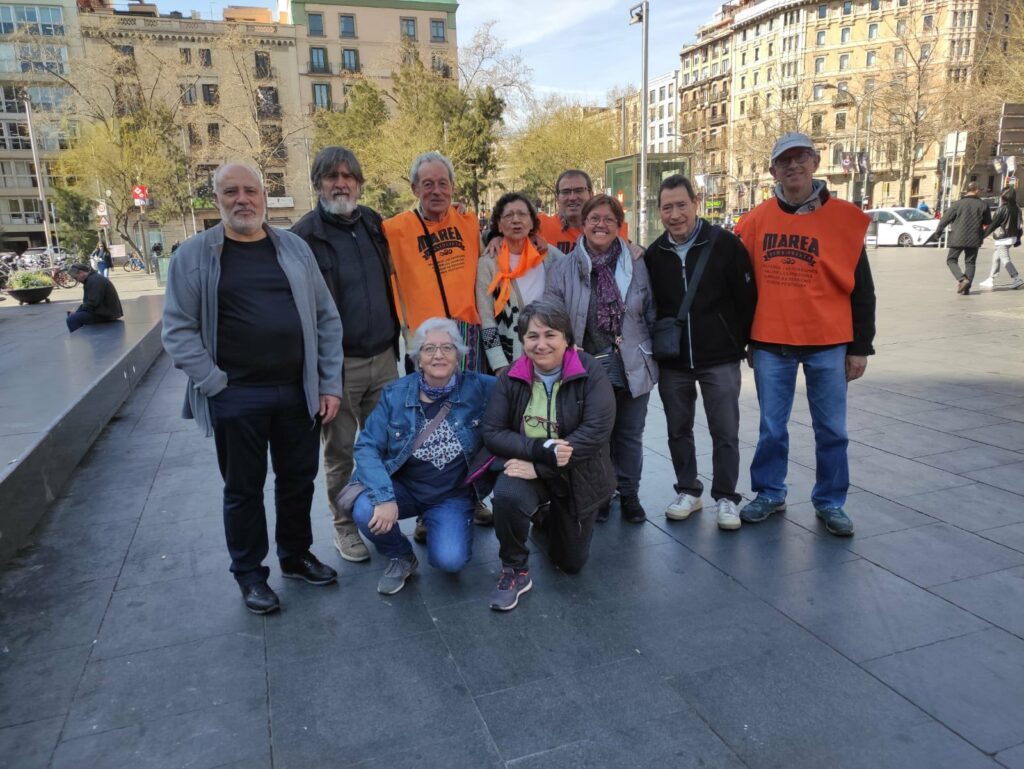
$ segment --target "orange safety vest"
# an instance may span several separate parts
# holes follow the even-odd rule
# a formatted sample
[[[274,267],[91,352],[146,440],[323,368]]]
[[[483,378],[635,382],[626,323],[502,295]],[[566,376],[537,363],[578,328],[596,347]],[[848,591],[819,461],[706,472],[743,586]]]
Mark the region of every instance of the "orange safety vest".
[[[571,252],[581,234],[581,228],[572,227],[563,230],[560,216],[539,213],[540,224],[539,231],[546,243],[554,246],[565,254]],[[628,224],[624,221],[619,231],[620,236],[628,240]]]
[[[848,343],[854,338],[850,296],[854,286],[854,272],[861,255],[870,218],[857,207],[843,200],[832,198],[813,212],[797,215],[784,212],[774,196],[743,216],[735,228],[751,257],[758,291],[758,300],[750,337],[757,342],[802,346],[814,346]]]
[[[383,226],[392,256],[397,282],[396,303],[406,315],[406,323],[413,330],[430,317],[445,317],[444,306],[430,253],[420,220],[415,211],[407,211],[384,221]],[[479,223],[475,214],[471,212],[461,215],[452,207],[443,220],[438,222],[424,220],[433,243],[451,318],[478,325],[480,321],[476,308],[475,288],[480,247]]]

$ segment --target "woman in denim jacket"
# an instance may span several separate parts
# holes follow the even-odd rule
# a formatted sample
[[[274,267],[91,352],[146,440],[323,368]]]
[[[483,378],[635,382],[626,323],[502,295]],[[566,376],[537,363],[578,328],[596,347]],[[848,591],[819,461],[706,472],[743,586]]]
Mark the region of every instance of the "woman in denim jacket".
[[[467,352],[454,321],[431,317],[418,328],[410,351],[418,371],[388,384],[355,443],[353,481],[366,487],[355,503],[352,516],[362,532],[390,562],[378,585],[378,592],[389,595],[399,592],[418,566],[411,544],[397,526],[400,519],[422,516],[428,532],[428,561],[436,568],[453,574],[461,570],[472,556],[472,518],[476,497],[473,487],[466,483],[469,464],[481,445],[479,424],[496,380],[491,376],[459,371],[459,363]]]

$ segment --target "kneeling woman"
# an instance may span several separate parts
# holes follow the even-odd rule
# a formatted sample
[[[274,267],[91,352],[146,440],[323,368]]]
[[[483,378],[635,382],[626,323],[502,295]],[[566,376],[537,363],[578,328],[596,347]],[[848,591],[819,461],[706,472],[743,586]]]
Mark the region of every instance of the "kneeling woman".
[[[396,525],[399,519],[422,516],[428,532],[428,560],[433,567],[452,573],[460,571],[470,559],[472,547],[472,518],[476,497],[473,487],[465,485],[469,463],[481,446],[479,424],[496,380],[491,376],[459,371],[459,363],[467,352],[454,321],[431,317],[416,332],[411,352],[418,371],[388,384],[355,443],[353,481],[366,489],[355,501],[353,516],[361,531],[390,562],[378,585],[378,592],[391,595],[399,591],[418,566],[411,544]]]
[[[609,440],[615,420],[615,394],[602,365],[588,354],[573,349],[573,333],[570,318],[561,304],[538,300],[524,307],[517,321],[517,331],[524,353],[499,380],[483,420],[483,441],[496,460],[492,468],[501,468],[494,487],[494,527],[499,540],[502,574],[490,600],[491,609],[506,611],[515,608],[519,596],[533,587],[528,570],[528,538],[531,521],[546,530],[550,555],[555,564],[568,573],[577,573],[587,561],[595,517],[615,488],[615,476],[609,456]]]

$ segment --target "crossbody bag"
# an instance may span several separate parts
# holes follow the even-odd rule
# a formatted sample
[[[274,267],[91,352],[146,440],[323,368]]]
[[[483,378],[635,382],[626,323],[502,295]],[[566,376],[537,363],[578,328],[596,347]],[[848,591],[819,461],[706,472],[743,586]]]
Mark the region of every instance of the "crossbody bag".
[[[677,316],[657,319],[652,330],[652,355],[656,361],[672,360],[680,356],[682,330],[687,321],[687,317],[695,299],[698,287],[717,240],[720,228],[712,226],[706,243],[698,259],[693,275],[688,282],[686,291]],[[685,262],[682,267],[685,276]]]

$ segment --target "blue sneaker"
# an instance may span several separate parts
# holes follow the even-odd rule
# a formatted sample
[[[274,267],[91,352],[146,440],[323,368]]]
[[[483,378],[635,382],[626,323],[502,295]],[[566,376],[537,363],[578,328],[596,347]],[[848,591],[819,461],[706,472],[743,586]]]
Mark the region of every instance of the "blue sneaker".
[[[775,500],[759,495],[755,499],[744,506],[740,512],[740,517],[743,522],[752,523],[757,523],[763,521],[773,514],[779,512],[784,512],[786,508],[785,500]]]
[[[826,507],[822,508],[816,508],[815,512],[817,517],[823,521],[828,532],[836,536],[851,536],[854,532],[852,521],[847,515],[841,507]]]

